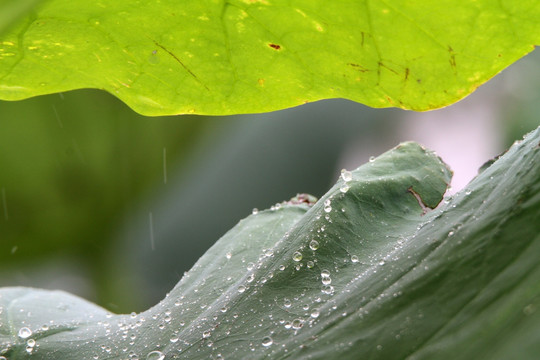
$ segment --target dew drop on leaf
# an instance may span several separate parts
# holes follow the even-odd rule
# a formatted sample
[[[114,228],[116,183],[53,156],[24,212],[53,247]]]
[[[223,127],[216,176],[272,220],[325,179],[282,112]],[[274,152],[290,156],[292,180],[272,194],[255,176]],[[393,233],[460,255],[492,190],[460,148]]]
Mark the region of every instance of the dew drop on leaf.
[[[321,273],[321,277],[325,278],[326,277],[330,277],[330,271],[326,270],[322,270]]]
[[[314,251],[315,251],[319,248],[319,244],[317,240],[311,240],[310,244],[309,245],[310,249]]]
[[[341,178],[346,182],[351,181],[352,179],[352,174],[351,172],[346,170],[347,169],[342,169],[341,172]]]
[[[161,360],[165,359],[165,355],[160,351],[156,350],[149,353],[148,354],[146,358],[146,360]]]
[[[263,337],[262,344],[263,346],[268,347],[272,345],[273,343],[273,339],[270,337],[265,337],[264,339]]]
[[[334,291],[334,287],[331,285],[323,285],[323,286],[321,290],[323,293],[328,294],[332,294]]]
[[[296,251],[293,255],[293,260],[297,262],[301,261],[303,257],[301,253],[298,251]]]
[[[340,187],[340,191],[343,193],[349,192],[347,191],[350,189],[349,185],[347,185],[346,183],[344,184]]]
[[[291,325],[293,329],[300,329],[303,325],[303,321],[300,319],[297,319],[293,320],[293,321]]]
[[[18,336],[23,339],[25,339],[31,336],[32,335],[32,331],[28,328],[27,327],[23,327],[19,329]]]
[[[330,200],[326,200],[324,204],[324,211],[328,213],[331,212],[332,208],[331,206],[331,202]]]

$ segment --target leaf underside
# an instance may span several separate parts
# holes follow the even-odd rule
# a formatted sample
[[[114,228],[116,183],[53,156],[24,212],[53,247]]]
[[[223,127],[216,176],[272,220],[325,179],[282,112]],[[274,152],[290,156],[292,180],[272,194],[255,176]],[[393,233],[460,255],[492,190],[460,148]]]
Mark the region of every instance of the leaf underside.
[[[536,0],[508,1],[482,0],[457,4],[450,0],[432,2],[388,1],[303,0],[293,2],[282,0],[193,0],[180,2],[172,0],[137,2],[121,0],[111,2],[60,0],[49,0],[37,11],[0,39],[0,99],[16,100],[38,95],[83,88],[98,88],[112,93],[138,112],[147,115],[165,115],[190,113],[220,115],[273,111],[327,98],[345,98],[374,107],[397,107],[416,110],[427,110],[446,106],[466,96],[500,71],[534,49],[534,45],[540,43],[540,4]]]
[[[0,353],[11,359],[155,359],[162,354],[168,359],[270,358],[275,359],[454,359],[457,352],[460,358],[534,359],[540,350],[540,264],[540,129],[536,129],[475,178],[466,189],[438,205],[452,174],[436,155],[413,143],[405,143],[352,172],[350,181],[345,174],[314,206],[285,204],[247,217],[220,239],[195,265],[161,303],[141,314],[113,315],[100,308],[65,293],[21,288],[0,289]],[[33,335],[24,339],[18,335],[22,326],[30,329]],[[34,339],[37,343],[28,349],[28,339]]]

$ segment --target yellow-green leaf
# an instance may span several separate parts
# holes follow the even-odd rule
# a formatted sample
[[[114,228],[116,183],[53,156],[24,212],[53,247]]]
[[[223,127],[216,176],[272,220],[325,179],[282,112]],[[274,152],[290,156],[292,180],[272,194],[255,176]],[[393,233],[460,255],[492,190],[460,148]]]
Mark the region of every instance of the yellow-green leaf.
[[[374,107],[398,107],[416,110],[428,110],[448,105],[464,97],[501,70],[529,52],[540,42],[540,3],[536,0],[427,1],[309,0],[296,1],[274,0],[97,1],[51,0],[35,16],[27,19],[0,40],[0,99],[15,100],[37,95],[81,88],[99,88],[114,94],[140,113],[150,115],[191,113],[204,114],[224,114],[262,112],[280,109],[326,98],[347,98]]]

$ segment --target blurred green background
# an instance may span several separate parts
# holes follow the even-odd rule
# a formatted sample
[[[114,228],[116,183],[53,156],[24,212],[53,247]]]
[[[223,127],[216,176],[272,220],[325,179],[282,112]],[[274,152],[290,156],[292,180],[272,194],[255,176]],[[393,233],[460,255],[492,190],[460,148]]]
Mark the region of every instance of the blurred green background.
[[[536,51],[510,68],[465,100],[446,109],[420,114],[393,109],[376,110],[342,100],[324,101],[269,114],[247,115],[226,118],[190,116],[148,118],[136,114],[111,95],[95,90],[83,90],[40,97],[18,102],[0,102],[0,286],[27,286],[68,290],[116,312],[141,311],[159,301],[204,252],[223,234],[254,208],[266,208],[304,191],[321,197],[337,178],[342,167],[353,168],[404,140],[418,140],[439,153],[463,179],[470,179],[481,162],[500,153],[516,139],[539,125],[540,103],[540,54]],[[476,153],[484,160],[473,159]]]

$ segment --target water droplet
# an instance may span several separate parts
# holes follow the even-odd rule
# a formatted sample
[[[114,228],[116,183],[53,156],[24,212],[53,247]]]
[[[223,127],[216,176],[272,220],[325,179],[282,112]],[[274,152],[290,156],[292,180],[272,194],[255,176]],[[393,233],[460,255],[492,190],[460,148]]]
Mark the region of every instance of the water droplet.
[[[238,288],[238,292],[241,293],[245,292],[246,288],[244,285],[240,285]]]
[[[321,272],[321,276],[324,278],[325,277],[330,277],[330,271],[326,270],[322,270]]]
[[[313,318],[318,318],[320,314],[320,313],[319,309],[313,309],[313,310],[310,315]]]
[[[334,291],[334,287],[331,285],[323,285],[323,286],[321,290],[323,293],[328,294],[332,294]]]
[[[232,253],[231,252],[227,252],[226,255],[226,257],[227,259],[231,259],[232,255]]]
[[[272,249],[268,249],[264,251],[265,256],[267,257],[271,257],[275,254],[274,253]]]
[[[375,157],[373,156],[372,155],[369,159],[369,162],[374,162],[375,161]]]
[[[293,329],[300,329],[303,325],[303,321],[300,319],[297,319],[293,320],[293,321],[291,325]]]
[[[378,264],[381,266],[385,265],[385,261],[384,260],[380,260]]]
[[[284,307],[289,308],[290,308],[292,304],[290,300],[286,299],[284,301]]]
[[[254,266],[255,266],[254,263],[250,262],[247,264],[247,270],[249,271],[253,270]]]
[[[148,360],[161,360],[165,359],[165,355],[160,351],[156,350],[149,353],[148,354],[146,358]]]
[[[310,244],[309,245],[310,249],[314,251],[315,251],[319,248],[319,244],[317,240],[311,240]]]
[[[281,271],[284,271],[285,269],[285,267],[282,263],[279,267],[280,272]]]
[[[331,280],[332,281],[330,277],[322,277],[322,282],[324,285],[328,285],[331,284]]]
[[[353,263],[357,263],[359,260],[359,259],[357,255],[353,255],[351,256],[351,260]]]
[[[329,199],[324,202],[324,211],[328,213],[331,212],[332,209],[331,204],[331,199],[330,201]]]
[[[23,339],[25,339],[31,336],[32,335],[32,331],[28,328],[27,327],[23,327],[19,329],[18,336]]]
[[[340,188],[340,191],[343,193],[349,192],[347,191],[350,189],[349,184],[348,186],[345,182]]]
[[[307,268],[313,268],[315,264],[314,263],[313,261],[307,261],[306,264]]]
[[[272,345],[273,343],[273,339],[270,337],[265,337],[264,339],[263,337],[262,344],[263,346],[268,347]]]
[[[344,181],[347,182],[352,180],[352,174],[351,172],[346,170],[347,169],[342,169],[341,172],[341,176]]]
[[[295,251],[297,252],[294,252],[293,256],[293,260],[297,262],[301,261],[303,257],[301,253],[299,251]]]
[[[176,343],[179,339],[179,338],[175,336],[171,338],[170,337],[170,342],[172,343]]]
[[[211,336],[211,332],[212,331],[208,330],[204,332],[203,333],[203,338],[209,338]]]
[[[256,208],[253,208],[252,213],[253,215],[257,215],[259,212],[260,211]]]
[[[36,341],[33,339],[29,339],[27,342],[27,346],[30,347],[34,347],[36,345]]]

